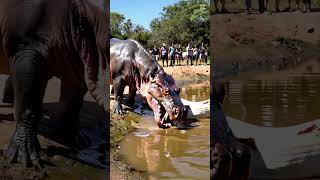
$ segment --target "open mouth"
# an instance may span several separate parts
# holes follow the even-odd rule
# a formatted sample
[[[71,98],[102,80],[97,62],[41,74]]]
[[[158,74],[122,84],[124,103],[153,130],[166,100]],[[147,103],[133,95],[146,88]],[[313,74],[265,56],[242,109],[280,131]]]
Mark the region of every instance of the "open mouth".
[[[169,128],[172,126],[176,126],[180,121],[184,119],[184,114],[187,114],[184,112],[184,108],[182,106],[178,106],[167,101],[159,101],[153,97],[151,96],[150,95],[147,99],[149,105],[152,109],[154,113],[154,115],[155,121],[160,128]]]
[[[160,124],[164,127],[171,127],[172,125],[171,121],[170,123],[170,118],[168,112],[167,113],[163,105],[160,104],[159,107],[158,112],[160,119]]]

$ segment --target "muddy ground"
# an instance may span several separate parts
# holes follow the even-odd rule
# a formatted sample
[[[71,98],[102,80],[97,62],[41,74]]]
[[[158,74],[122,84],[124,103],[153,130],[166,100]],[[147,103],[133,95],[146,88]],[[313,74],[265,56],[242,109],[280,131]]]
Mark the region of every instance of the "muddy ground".
[[[54,136],[55,132],[59,132],[59,131],[64,122],[59,122],[59,120],[55,119],[58,108],[60,85],[60,80],[54,78],[49,82],[44,100],[44,115],[39,126],[39,138],[42,149],[41,154],[44,166],[43,169],[38,169],[30,168],[26,169],[22,168],[21,164],[8,164],[4,157],[4,153],[7,148],[9,140],[13,134],[16,122],[14,121],[13,114],[14,107],[9,104],[0,104],[0,179],[13,179],[17,180],[32,179],[73,179],[77,180],[82,179],[107,179],[107,171],[104,170],[102,166],[98,168],[99,165],[106,160],[106,142],[102,141],[106,138],[105,130],[100,128],[101,127],[105,126],[105,116],[102,110],[96,104],[87,93],[84,106],[80,114],[80,125],[83,131],[91,141],[90,147],[82,151],[75,154],[71,149],[63,144],[64,135],[58,135]],[[3,85],[5,77],[1,76],[0,82],[1,87]]]
[[[111,113],[110,134],[111,149],[110,160],[110,176],[111,180],[134,179],[143,179],[139,172],[135,170],[133,166],[126,163],[118,152],[119,143],[123,138],[127,134],[136,128],[135,124],[140,121],[139,120],[138,116],[134,113],[127,111],[125,115],[121,116]],[[192,86],[203,83],[209,83],[210,69],[210,65],[201,65],[199,66],[187,66],[165,67],[164,69],[168,74],[172,74],[176,81],[179,86],[190,86],[192,83]],[[137,97],[136,100],[148,106],[145,101],[141,97]],[[112,98],[111,101],[110,106],[111,108],[114,102]],[[128,89],[125,89],[125,95],[128,91]],[[130,119],[130,121],[127,120]]]
[[[320,61],[320,23],[319,25],[320,12],[302,13],[298,11],[296,12],[285,12],[269,14],[254,14],[250,15],[238,14],[215,14],[211,15],[212,24],[211,25],[212,32],[211,37],[211,52],[213,52],[213,74],[220,77],[231,75],[237,75],[244,72],[271,72],[287,70],[294,68],[311,60],[316,61]],[[313,67],[307,66],[307,71],[313,72]]]

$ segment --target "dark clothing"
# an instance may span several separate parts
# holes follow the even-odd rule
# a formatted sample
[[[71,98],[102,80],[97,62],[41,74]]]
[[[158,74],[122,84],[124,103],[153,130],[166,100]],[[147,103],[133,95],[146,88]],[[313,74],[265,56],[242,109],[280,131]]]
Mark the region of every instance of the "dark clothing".
[[[189,59],[191,61],[191,65],[193,65],[193,48],[190,46],[188,46],[186,50],[187,50],[188,54],[187,63],[188,66],[189,64]]]
[[[202,46],[200,46],[199,49],[200,54],[204,54],[205,52],[205,48]]]
[[[180,65],[181,64],[182,56],[182,48],[180,47],[179,46],[176,50],[176,55],[177,55],[175,59],[177,63],[177,65]]]
[[[176,65],[175,64],[175,54],[171,54],[170,57],[170,66]]]
[[[188,56],[193,56],[193,48],[192,47],[189,47],[187,48]]]
[[[164,66],[164,62],[166,59],[166,63],[168,67],[168,49],[167,51],[166,47],[162,46],[160,50],[161,57],[162,61],[162,65]]]
[[[252,5],[251,0],[245,0],[245,6],[247,11],[250,11],[251,7],[251,3]]]
[[[176,50],[172,45],[169,49],[170,61],[170,66],[171,66],[175,65],[175,61],[174,63],[175,59],[175,54]]]
[[[265,7],[264,0],[258,0],[259,11],[260,13],[264,12],[266,8]],[[250,12],[250,10],[252,6],[252,1],[250,0],[245,0],[245,6],[247,11]]]
[[[168,55],[168,51],[166,47],[163,46],[163,48],[162,46],[160,50],[161,56],[166,55]]]
[[[159,53],[159,49],[157,48],[153,48],[152,51],[152,55],[158,55]]]
[[[161,55],[162,63],[164,67],[164,62],[165,60],[168,68],[168,56],[166,55]]]
[[[177,53],[182,55],[182,48],[177,48],[176,50],[176,54]]]

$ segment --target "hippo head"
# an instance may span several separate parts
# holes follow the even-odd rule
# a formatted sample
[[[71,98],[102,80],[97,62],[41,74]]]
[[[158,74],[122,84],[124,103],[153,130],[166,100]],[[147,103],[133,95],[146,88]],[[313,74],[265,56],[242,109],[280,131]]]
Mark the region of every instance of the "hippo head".
[[[155,116],[155,120],[159,127],[166,128],[171,127],[171,125],[177,125],[178,122],[187,118],[188,112],[187,108],[183,104],[179,96],[180,88],[176,85],[174,80],[172,76],[167,74],[161,69],[154,77],[149,80],[147,91],[147,99],[148,103],[153,110]]]

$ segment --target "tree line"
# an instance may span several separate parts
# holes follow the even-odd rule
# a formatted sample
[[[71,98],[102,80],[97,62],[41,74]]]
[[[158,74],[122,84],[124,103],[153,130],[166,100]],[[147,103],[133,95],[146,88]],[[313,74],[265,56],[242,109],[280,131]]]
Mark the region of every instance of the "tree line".
[[[130,18],[127,19],[124,15],[116,12],[110,12],[110,18],[111,38],[128,39],[134,39],[141,43],[146,47],[151,47],[155,46],[160,47],[164,43],[169,44],[173,43],[185,46],[190,42],[195,45],[199,45],[202,43],[209,45],[210,23],[210,15],[209,0],[182,0],[174,4],[164,7],[161,16],[152,20],[150,24],[150,30],[148,30],[142,26],[133,24]]]

